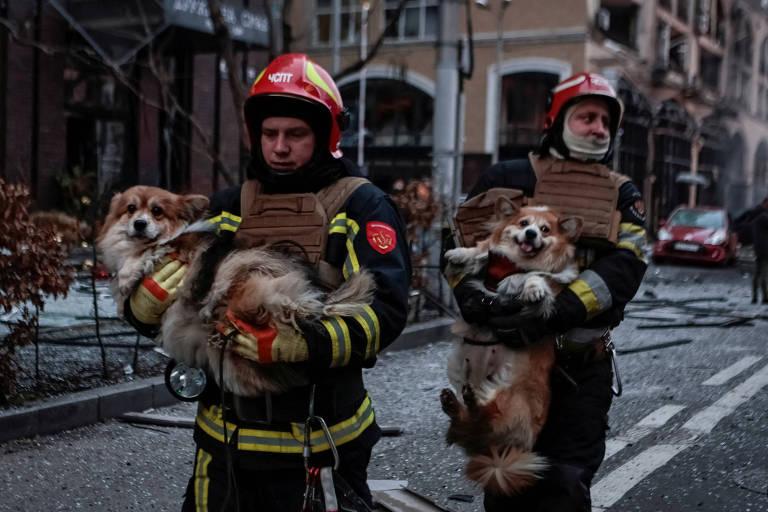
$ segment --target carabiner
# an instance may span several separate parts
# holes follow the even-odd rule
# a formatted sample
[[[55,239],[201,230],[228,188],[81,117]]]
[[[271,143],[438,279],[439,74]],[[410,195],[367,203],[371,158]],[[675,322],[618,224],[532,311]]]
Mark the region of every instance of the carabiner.
[[[611,362],[612,372],[613,376],[612,381],[611,390],[614,396],[618,397],[622,396],[623,388],[618,365],[617,360],[617,356],[615,346],[612,341],[609,332],[605,342],[605,348],[609,355]]]

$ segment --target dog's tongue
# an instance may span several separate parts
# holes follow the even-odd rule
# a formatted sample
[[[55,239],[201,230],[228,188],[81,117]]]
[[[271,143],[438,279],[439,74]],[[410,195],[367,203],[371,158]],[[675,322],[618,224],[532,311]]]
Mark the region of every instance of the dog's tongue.
[[[535,247],[530,243],[526,241],[524,241],[520,243],[520,249],[521,249],[523,253],[527,254],[531,253],[535,251]]]

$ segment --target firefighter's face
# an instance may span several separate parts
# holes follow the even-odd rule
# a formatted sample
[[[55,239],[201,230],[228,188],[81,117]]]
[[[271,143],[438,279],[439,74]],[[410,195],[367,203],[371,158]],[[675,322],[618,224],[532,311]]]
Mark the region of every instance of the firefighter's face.
[[[309,162],[314,152],[315,146],[315,135],[311,128],[305,121],[290,117],[269,117],[262,122],[261,137],[261,150],[266,163],[273,169],[280,172],[293,172]]]
[[[604,140],[610,137],[610,112],[605,102],[599,99],[593,98],[587,98],[574,105],[573,110],[567,121],[569,128],[574,135],[585,138],[593,138],[599,140]]]

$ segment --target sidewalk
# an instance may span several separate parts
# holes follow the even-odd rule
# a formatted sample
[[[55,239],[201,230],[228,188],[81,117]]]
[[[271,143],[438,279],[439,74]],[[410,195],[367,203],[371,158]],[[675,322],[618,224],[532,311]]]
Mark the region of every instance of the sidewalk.
[[[50,434],[107,420],[129,412],[136,412],[171,405],[178,402],[166,389],[163,376],[159,376],[101,388],[64,395],[53,399],[30,404],[24,407],[0,411],[0,443],[19,438]],[[450,335],[450,326],[453,321],[449,318],[439,318],[434,320],[408,326],[401,335],[387,350],[392,351],[406,350],[447,339]],[[57,317],[56,323],[63,319]]]

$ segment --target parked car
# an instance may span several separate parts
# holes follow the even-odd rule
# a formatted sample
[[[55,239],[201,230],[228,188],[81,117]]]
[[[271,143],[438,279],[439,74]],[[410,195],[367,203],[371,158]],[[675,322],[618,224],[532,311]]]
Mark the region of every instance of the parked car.
[[[681,206],[675,209],[666,221],[662,221],[653,250],[653,259],[657,262],[665,260],[677,260],[704,263],[727,264],[735,261],[739,245],[737,236],[733,229],[728,213],[723,208],[711,207],[697,207],[693,208]]]

